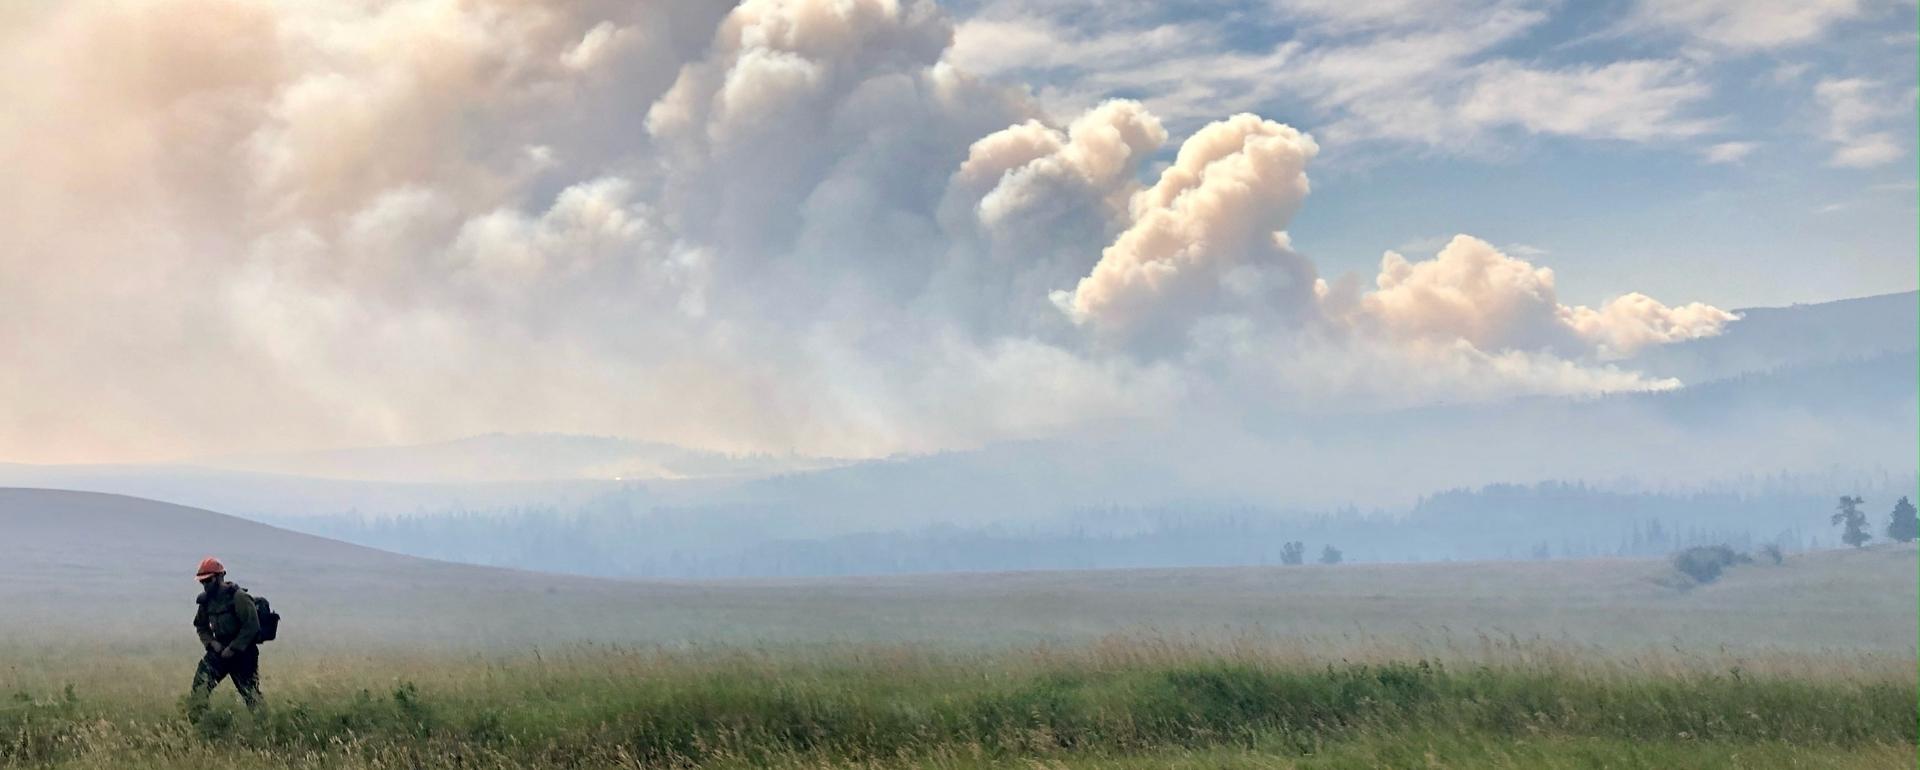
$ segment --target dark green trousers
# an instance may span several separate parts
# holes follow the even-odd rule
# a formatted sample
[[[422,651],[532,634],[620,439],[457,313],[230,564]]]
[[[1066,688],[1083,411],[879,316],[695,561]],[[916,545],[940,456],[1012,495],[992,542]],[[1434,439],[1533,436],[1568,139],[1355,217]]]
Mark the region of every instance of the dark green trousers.
[[[259,685],[259,655],[257,646],[229,658],[221,658],[215,654],[204,655],[197,666],[188,703],[189,717],[196,719],[207,710],[210,693],[224,679],[231,678],[236,689],[248,708],[257,714],[261,712],[264,702]]]

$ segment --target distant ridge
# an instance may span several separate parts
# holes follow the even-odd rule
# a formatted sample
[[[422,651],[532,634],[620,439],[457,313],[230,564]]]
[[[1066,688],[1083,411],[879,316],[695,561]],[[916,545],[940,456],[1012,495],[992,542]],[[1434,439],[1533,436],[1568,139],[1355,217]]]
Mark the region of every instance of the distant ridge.
[[[1813,304],[1739,309],[1740,319],[1730,324],[1722,335],[1648,349],[1623,364],[1656,376],[1677,378],[1690,385],[1769,370],[1842,362],[1920,349],[1920,292],[1904,292]]]

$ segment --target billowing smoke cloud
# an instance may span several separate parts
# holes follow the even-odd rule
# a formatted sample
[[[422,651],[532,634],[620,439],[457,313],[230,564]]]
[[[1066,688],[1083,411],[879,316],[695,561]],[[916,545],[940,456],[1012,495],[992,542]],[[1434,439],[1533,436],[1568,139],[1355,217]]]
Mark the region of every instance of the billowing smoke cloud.
[[[1117,100],[1102,105],[1075,119],[1064,133],[1034,119],[995,132],[975,142],[948,185],[949,206],[959,203],[973,205],[980,227],[1000,240],[1038,239],[1043,234],[1032,231],[1038,220],[1051,220],[1050,213],[1063,208],[1060,199],[1068,199],[1068,206],[1088,200],[1124,212],[1125,194],[1135,190],[1138,167],[1166,141],[1167,133],[1158,120],[1137,102]]]
[[[1130,203],[1131,222],[1072,291],[1055,293],[1054,300],[1076,321],[1110,337],[1156,339],[1162,345],[1175,343],[1185,332],[1182,322],[1236,308],[1257,312],[1303,308],[1312,303],[1315,275],[1312,265],[1291,250],[1282,231],[1310,190],[1304,167],[1318,150],[1311,138],[1290,127],[1244,114],[1204,127],[1183,144],[1175,160],[1154,185],[1134,196]]]
[[[1579,306],[1563,308],[1562,320],[1573,327],[1582,338],[1593,344],[1601,359],[1627,357],[1650,345],[1663,344],[1718,335],[1737,316],[1724,310],[1698,302],[1676,307],[1669,307],[1643,294],[1636,292],[1614,298],[1598,310]]]
[[[1390,335],[1403,338],[1446,341],[1462,340],[1483,351],[1549,351],[1572,357],[1622,358],[1650,345],[1717,335],[1734,315],[1699,303],[1670,308],[1638,292],[1615,298],[1599,309],[1559,304],[1553,271],[1505,254],[1481,239],[1459,234],[1432,259],[1412,263],[1396,252],[1386,252],[1376,281],[1377,290],[1360,299],[1356,322],[1375,326]]]
[[[928,0],[749,0],[731,8],[704,0],[546,4],[498,0],[305,3],[175,0],[136,5],[78,0],[0,10],[0,163],[10,177],[0,190],[0,460],[112,460],[445,438],[500,429],[620,434],[719,449],[872,455],[1060,433],[1091,422],[1285,394],[1297,409],[1660,386],[1600,362],[1646,345],[1715,333],[1729,316],[1705,305],[1670,308],[1633,293],[1597,309],[1559,306],[1550,273],[1463,239],[1428,264],[1390,258],[1375,292],[1324,280],[1283,233],[1306,199],[1315,143],[1304,132],[1248,114],[1231,117],[1190,135],[1150,187],[1140,181],[1169,136],[1140,104],[1113,101],[1065,123],[1044,114],[1020,89],[978,80],[944,62],[952,26]]]
[[[952,37],[951,25],[931,2],[798,0],[743,3],[723,21],[706,56],[681,68],[673,87],[647,112],[646,130],[662,147],[656,159],[664,182],[660,197],[667,219],[682,238],[714,247],[728,288],[750,289],[749,305],[766,310],[762,287],[789,295],[778,304],[809,321],[821,306],[871,301],[874,313],[915,298],[946,249],[933,214],[948,180],[975,139],[1036,114],[1019,94],[984,84],[938,62]]]
[[[1136,102],[1120,100],[1105,103],[1075,119],[1064,132],[1033,119],[994,132],[971,144],[967,158],[951,176],[939,212],[949,243],[949,260],[930,288],[948,314],[985,333],[1069,333],[1046,297],[1051,290],[1084,274],[1091,253],[1088,244],[1108,241],[1127,218],[1127,201],[1139,188],[1139,169],[1167,140],[1161,123]]]

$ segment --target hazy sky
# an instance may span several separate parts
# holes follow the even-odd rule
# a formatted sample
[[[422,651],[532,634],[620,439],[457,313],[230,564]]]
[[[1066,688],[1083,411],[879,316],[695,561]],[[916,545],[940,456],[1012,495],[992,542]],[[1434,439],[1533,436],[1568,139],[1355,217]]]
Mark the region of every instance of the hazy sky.
[[[115,461],[442,439],[496,430],[625,435],[717,449],[864,455],[963,447],[1126,418],[1361,410],[1532,394],[1672,387],[1621,362],[1636,350],[1720,332],[1736,307],[1910,290],[1915,286],[1915,14],[1912,2],[1634,2],[1618,4],[1284,0],[1215,3],[1012,0],[942,6],[910,0],[579,2],[169,0],[145,3],[75,1],[0,5],[0,446],[0,461]]]

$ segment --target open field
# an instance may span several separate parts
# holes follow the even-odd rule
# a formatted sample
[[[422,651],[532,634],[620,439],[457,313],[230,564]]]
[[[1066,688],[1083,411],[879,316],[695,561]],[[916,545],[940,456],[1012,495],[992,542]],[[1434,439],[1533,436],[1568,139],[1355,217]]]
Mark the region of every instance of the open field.
[[[921,643],[970,648],[1076,642],[1145,631],[1184,638],[1256,633],[1329,649],[1384,644],[1411,649],[1441,649],[1487,636],[1550,640],[1627,654],[1675,646],[1690,650],[1839,650],[1915,654],[1916,560],[1912,546],[1791,555],[1784,565],[1741,565],[1711,585],[1679,589],[1665,560],[1630,559],[1047,572],[725,582],[632,582],[511,571],[410,558],[299,534],[205,511],[115,495],[0,488],[0,643],[33,644],[80,634],[93,641],[194,654],[195,642],[187,626],[196,587],[186,573],[207,552],[222,555],[241,584],[272,599],[287,619],[283,650],[341,645],[404,652],[471,652],[578,643],[776,645]]]
[[[1503,767],[1796,767],[1883,768],[1910,766],[1916,761],[1916,681],[1911,659],[1869,655],[1726,657],[1652,653],[1637,659],[1588,659],[1580,649],[1490,640],[1482,647],[1415,659],[1369,649],[1341,659],[1255,637],[1203,645],[1141,637],[1085,645],[964,654],[905,645],[811,650],[714,648],[673,651],[585,647],[501,656],[405,656],[296,653],[267,659],[270,714],[256,722],[223,690],[210,717],[196,728],[180,716],[179,697],[191,662],[147,654],[96,657],[82,651],[12,650],[3,673],[12,698],[0,710],[0,763],[39,767],[635,767]]]
[[[1877,768],[1912,767],[1916,760],[1915,550],[1907,546],[1793,555],[1783,564],[1740,565],[1712,584],[1680,588],[1665,561],[1625,560],[1028,573],[705,583],[622,582],[416,560],[133,497],[0,489],[0,765],[73,768],[507,768],[511,767],[1234,768]],[[194,587],[184,573],[207,551],[225,556],[241,580],[287,616],[263,663],[271,714],[256,723],[224,688],[208,721],[189,725],[180,707],[198,651],[188,624]]]

